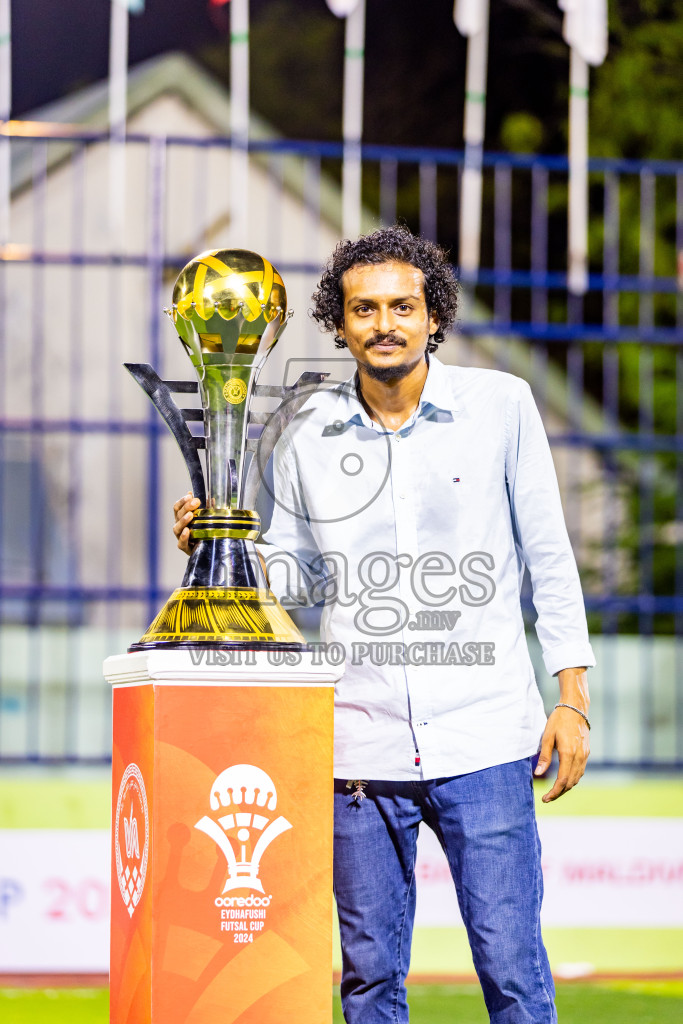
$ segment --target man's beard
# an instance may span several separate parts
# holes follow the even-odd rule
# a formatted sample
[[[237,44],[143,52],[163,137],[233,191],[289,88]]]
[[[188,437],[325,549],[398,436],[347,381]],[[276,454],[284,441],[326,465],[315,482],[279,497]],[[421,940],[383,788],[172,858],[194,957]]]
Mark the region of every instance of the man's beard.
[[[364,373],[369,377],[380,382],[387,382],[391,380],[400,380],[410,374],[415,367],[425,357],[421,355],[415,362],[389,366],[378,366],[370,363],[359,361]],[[381,342],[388,340],[401,347],[405,347],[407,343],[392,333],[382,334],[378,332],[364,345],[365,349],[369,349]]]

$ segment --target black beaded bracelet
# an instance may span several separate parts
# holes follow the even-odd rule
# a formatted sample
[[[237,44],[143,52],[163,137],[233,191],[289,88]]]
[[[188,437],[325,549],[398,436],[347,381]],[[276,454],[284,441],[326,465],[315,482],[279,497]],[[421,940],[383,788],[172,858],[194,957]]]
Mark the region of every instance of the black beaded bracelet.
[[[562,707],[567,708],[573,710],[581,716],[585,721],[590,732],[591,725],[589,720],[585,713],[578,708],[572,705],[565,703],[558,703],[555,705],[555,709]]]

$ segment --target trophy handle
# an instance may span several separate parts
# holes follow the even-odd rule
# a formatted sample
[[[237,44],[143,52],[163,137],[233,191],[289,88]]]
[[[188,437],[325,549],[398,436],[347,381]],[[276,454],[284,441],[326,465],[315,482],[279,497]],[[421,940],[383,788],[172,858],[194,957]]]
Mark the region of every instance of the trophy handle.
[[[206,505],[206,490],[203,469],[196,449],[205,446],[205,438],[192,436],[187,424],[187,420],[203,419],[201,410],[179,409],[172,396],[172,392],[197,393],[198,383],[190,381],[174,381],[166,382],[159,377],[150,364],[144,363],[124,363],[125,367],[148,396],[168,426],[176,441],[184,458],[189,474],[194,496],[199,498],[202,507]]]
[[[254,385],[253,392],[255,397],[276,397],[282,399],[281,403],[272,413],[249,413],[249,425],[262,425],[263,429],[258,439],[251,439],[246,442],[246,450],[251,451],[252,457],[245,478],[239,501],[240,508],[252,509],[259,491],[263,474],[277,442],[289,423],[312,394],[316,387],[322,383],[329,377],[329,373],[305,371],[292,386],[284,386]]]

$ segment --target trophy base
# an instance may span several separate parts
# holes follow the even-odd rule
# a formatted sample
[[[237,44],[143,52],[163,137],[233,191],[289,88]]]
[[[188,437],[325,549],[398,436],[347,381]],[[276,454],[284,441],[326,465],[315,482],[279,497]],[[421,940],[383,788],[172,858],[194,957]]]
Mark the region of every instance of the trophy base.
[[[141,639],[129,648],[129,652],[154,649],[174,649],[211,648],[227,650],[242,649],[273,650],[277,649],[303,651],[307,649],[305,639],[272,593],[266,588],[228,588],[194,587],[176,589]]]
[[[310,649],[305,642],[301,643],[290,643],[262,641],[250,643],[245,642],[197,641],[186,640],[184,641],[158,641],[146,643],[141,642],[131,645],[128,649],[128,653],[151,650],[181,650],[210,649],[226,651],[292,651],[303,652]]]

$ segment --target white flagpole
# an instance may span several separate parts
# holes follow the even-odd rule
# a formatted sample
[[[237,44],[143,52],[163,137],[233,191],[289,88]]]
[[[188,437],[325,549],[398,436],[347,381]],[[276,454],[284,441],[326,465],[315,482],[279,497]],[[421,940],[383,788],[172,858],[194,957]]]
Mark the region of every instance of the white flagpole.
[[[109,220],[111,245],[114,251],[122,252],[125,241],[125,212],[126,192],[125,169],[125,141],[127,110],[128,23],[129,13],[127,0],[111,0],[110,42],[109,55],[109,129],[110,133],[109,156]]]
[[[249,131],[249,0],[230,0],[230,27],[231,37],[230,60],[230,110],[232,143],[230,165],[231,184],[230,188],[231,234],[233,245],[248,248],[248,205],[249,159],[248,149]]]
[[[588,235],[587,231],[588,211],[588,91],[589,77],[588,64],[576,48],[572,47],[570,53],[569,147],[568,257],[568,270],[567,285],[571,294],[584,295],[588,287]]]
[[[459,260],[461,274],[464,282],[475,282],[479,267],[480,253],[482,199],[482,163],[485,128],[489,11],[489,0],[470,0],[470,3],[456,3],[454,14],[459,30],[468,37],[466,72],[466,93],[464,119],[464,165],[461,188]]]
[[[0,0],[0,121],[8,123],[11,113],[11,0]],[[9,243],[10,235],[11,182],[10,141],[9,135],[3,135],[0,141],[0,247]]]
[[[361,146],[363,123],[365,16],[366,0],[359,0],[346,19],[343,103],[343,134],[344,148],[342,178],[342,230],[345,238],[356,238],[361,232],[362,180]]]
[[[598,65],[604,61],[608,45],[607,0],[558,0],[559,7],[564,11],[563,36],[570,48],[569,152],[568,251],[568,265],[567,286],[570,293],[579,296],[584,295],[588,288],[588,110],[589,64]]]

